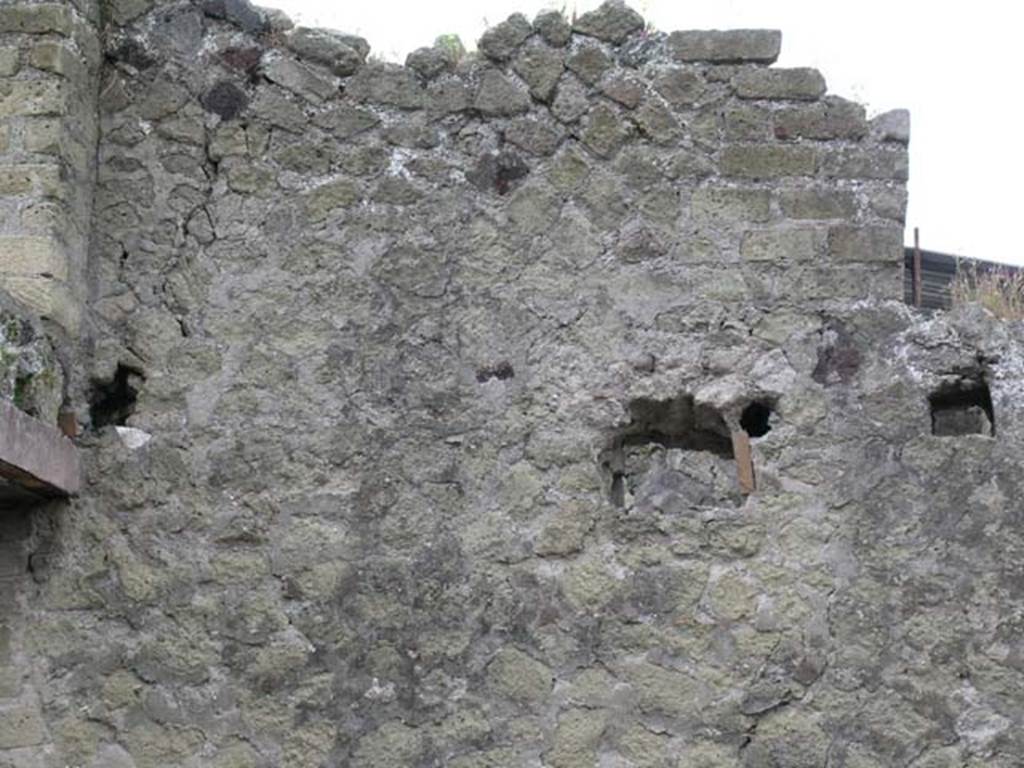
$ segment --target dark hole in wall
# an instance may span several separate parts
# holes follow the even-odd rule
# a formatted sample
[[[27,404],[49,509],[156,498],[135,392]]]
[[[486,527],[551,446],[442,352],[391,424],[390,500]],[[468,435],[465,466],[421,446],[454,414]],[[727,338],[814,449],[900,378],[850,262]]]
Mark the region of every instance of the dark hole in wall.
[[[668,400],[637,399],[630,403],[631,423],[622,436],[624,444],[656,443],[668,448],[707,451],[731,459],[732,453],[729,431],[722,416],[715,410],[706,406],[695,406],[692,396],[685,395]]]
[[[122,62],[140,71],[147,70],[155,64],[156,60],[150,53],[145,43],[139,39],[127,36],[120,36],[108,40],[105,56],[108,61],[114,64]]]
[[[689,506],[696,505],[739,504],[741,500],[737,489],[730,431],[722,415],[711,407],[695,405],[692,396],[682,395],[668,400],[638,399],[630,402],[631,423],[612,438],[609,449],[602,456],[603,469],[609,477],[609,492],[612,503],[621,508],[627,507],[627,498],[636,498],[641,505],[652,499],[651,504],[678,503]]]
[[[770,420],[772,409],[769,403],[762,401],[755,401],[748,404],[741,414],[740,423],[743,430],[752,438],[757,438],[766,435],[771,429]]]
[[[99,428],[110,425],[123,425],[134,412],[140,387],[144,377],[141,371],[123,364],[119,364],[111,381],[95,383],[90,401],[90,415],[93,426]]]
[[[996,427],[990,391],[982,376],[965,378],[943,385],[929,396],[932,434],[939,436],[953,436],[971,434],[995,435]]]
[[[515,372],[513,366],[507,361],[502,361],[493,365],[483,367],[477,370],[476,375],[477,382],[482,383],[495,379],[500,380],[507,380],[515,377]]]

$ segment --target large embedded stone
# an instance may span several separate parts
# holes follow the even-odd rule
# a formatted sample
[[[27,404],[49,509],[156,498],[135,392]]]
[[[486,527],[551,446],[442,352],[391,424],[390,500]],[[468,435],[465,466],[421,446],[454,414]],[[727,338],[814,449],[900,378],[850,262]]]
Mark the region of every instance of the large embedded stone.
[[[510,124],[505,133],[505,139],[510,143],[532,154],[542,156],[548,156],[554,153],[565,134],[555,125],[526,117],[515,120]]]
[[[384,64],[374,64],[363,67],[347,82],[346,93],[358,101],[410,110],[420,109],[427,105],[427,95],[421,83],[414,72],[396,65]]]
[[[867,134],[868,126],[864,108],[860,105],[831,95],[819,103],[788,108],[774,112],[774,134],[777,139],[858,140]]]
[[[783,212],[788,218],[809,220],[826,219],[844,219],[853,218],[857,211],[857,200],[852,192],[824,189],[807,188],[803,189],[785,190],[780,193],[780,204]]]
[[[663,101],[653,97],[645,100],[640,107],[631,114],[631,118],[635,123],[642,134],[658,144],[669,145],[678,139],[680,132],[680,124],[676,117]]]
[[[68,37],[72,32],[74,23],[70,6],[62,3],[42,3],[38,4],[6,4],[0,7],[0,33],[19,33],[42,34],[54,32]]]
[[[244,111],[248,104],[248,96],[243,90],[229,81],[220,81],[211,88],[202,98],[202,102],[205,109],[216,114],[223,120],[231,120],[237,117]]]
[[[808,228],[794,228],[790,229],[758,230],[747,232],[743,237],[740,250],[742,257],[748,261],[765,261],[777,263],[814,261],[823,253],[824,239],[824,231]]]
[[[896,109],[881,114],[872,119],[870,125],[872,133],[885,142],[892,142],[906,145],[910,138],[910,112],[905,109]]]
[[[551,109],[552,114],[560,121],[564,123],[573,123],[586,113],[590,107],[590,103],[587,92],[579,80],[567,73],[559,82]]]
[[[224,19],[233,23],[246,32],[253,34],[257,34],[267,29],[267,19],[261,11],[254,7],[246,0],[203,0],[202,7],[203,13],[212,18]]]
[[[603,157],[609,157],[624,143],[628,135],[628,127],[619,116],[615,110],[600,103],[588,114],[585,121],[581,138],[584,144],[597,154]]]
[[[426,80],[430,80],[453,68],[454,62],[445,50],[435,47],[422,47],[413,51],[406,56],[405,66],[415,71]]]
[[[482,78],[472,105],[485,116],[508,116],[526,112],[530,106],[530,99],[528,93],[518,86],[510,79],[495,69],[487,69]]]
[[[676,60],[690,62],[704,61],[718,63],[772,63],[778,58],[781,45],[781,32],[777,30],[760,30],[743,29],[739,30],[693,30],[672,32],[668,38],[667,44],[670,52]]]
[[[630,35],[644,27],[644,20],[638,13],[627,6],[620,0],[607,0],[599,8],[581,15],[573,25],[573,29],[582,34],[594,37],[612,43],[622,43]]]
[[[812,148],[799,146],[780,146],[764,144],[728,145],[722,150],[720,164],[722,173],[732,177],[770,179],[791,176],[809,176],[815,173],[818,163],[818,155]]]
[[[262,67],[264,75],[271,81],[303,98],[313,102],[321,102],[330,98],[338,92],[334,84],[304,65],[289,58],[278,56],[271,58],[263,63]]]
[[[313,119],[314,124],[331,132],[339,139],[345,140],[374,128],[381,120],[371,111],[347,104],[341,104],[319,114]]]
[[[533,23],[534,28],[546,42],[553,46],[560,47],[566,45],[571,38],[572,28],[560,11],[552,10],[539,13]]]
[[[21,116],[61,115],[67,107],[67,92],[62,81],[55,79],[37,79],[35,80],[5,80],[0,83],[0,117]]]
[[[260,89],[250,105],[251,113],[265,123],[293,133],[303,133],[308,124],[308,119],[295,101],[284,91],[280,89]]]
[[[110,0],[106,7],[111,19],[118,25],[125,25],[147,12],[154,6],[154,0]]]
[[[613,66],[613,62],[600,46],[591,44],[582,44],[566,59],[566,66],[572,71],[584,82],[591,85],[595,84]]]
[[[850,148],[827,153],[823,165],[823,170],[827,178],[878,180],[906,181],[909,173],[909,160],[906,148],[890,144],[885,147],[867,150]]]
[[[370,48],[363,39],[348,35],[343,35],[329,30],[297,27],[287,35],[287,46],[300,56],[328,67],[335,75],[344,76],[353,74],[363,65]]]
[[[507,60],[512,57],[516,50],[532,34],[532,28],[528,20],[521,14],[516,13],[503,22],[485,31],[478,43],[479,50],[490,59],[501,62]]]
[[[698,74],[691,69],[671,68],[658,74],[654,79],[653,83],[655,88],[672,107],[680,109],[692,106],[699,100],[704,90],[704,85]]]
[[[607,79],[601,86],[601,93],[628,109],[634,109],[641,103],[646,92],[645,84],[637,78],[627,75],[616,75]]]
[[[345,178],[325,183],[312,189],[305,197],[306,209],[312,221],[317,222],[324,220],[335,210],[349,207],[357,203],[361,198],[361,192],[359,186],[352,181]]]
[[[489,683],[496,690],[516,701],[527,703],[540,703],[550,694],[555,679],[551,669],[519,650],[507,645],[491,660],[486,670]]]
[[[738,73],[733,81],[737,96],[746,99],[787,100],[816,100],[825,94],[826,90],[825,80],[818,70],[809,68],[792,68],[790,69],[745,69]]]
[[[39,748],[47,739],[45,724],[38,707],[18,704],[13,707],[6,707],[0,710],[0,750],[11,750],[19,748],[32,747]]]
[[[608,715],[605,710],[576,708],[565,711],[559,718],[549,751],[544,754],[545,760],[552,768],[585,768],[598,764],[598,747],[603,733],[608,726]]]
[[[562,56],[559,52],[543,46],[533,46],[525,49],[519,54],[513,66],[515,71],[528,85],[533,96],[542,102],[550,102],[559,79],[565,67]]]
[[[20,66],[20,53],[17,47],[4,47],[0,49],[0,77],[10,77],[17,73]]]
[[[619,232],[618,241],[616,252],[623,261],[629,263],[642,263],[664,255],[669,250],[664,238],[638,218],[626,223]]]
[[[524,160],[515,152],[506,150],[498,152],[487,152],[479,158],[474,168],[466,173],[467,180],[481,191],[494,192],[500,195],[505,195],[510,191],[516,182],[528,176],[530,169]]]
[[[887,261],[893,263],[901,263],[903,250],[902,232],[900,227],[879,225],[871,226],[856,226],[845,224],[831,228],[828,235],[828,257],[838,263]]]
[[[723,226],[740,225],[745,222],[766,222],[770,215],[770,194],[766,190],[729,187],[705,187],[695,191],[691,200],[692,214],[695,222],[704,225],[719,225]]]

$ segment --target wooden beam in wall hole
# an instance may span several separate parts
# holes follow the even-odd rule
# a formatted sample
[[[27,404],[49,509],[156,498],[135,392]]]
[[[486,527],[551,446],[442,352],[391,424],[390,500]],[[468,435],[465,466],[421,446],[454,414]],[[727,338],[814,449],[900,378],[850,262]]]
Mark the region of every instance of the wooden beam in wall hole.
[[[734,458],[736,463],[738,483],[742,494],[748,495],[754,492],[756,487],[750,439],[748,433],[743,430],[738,430],[731,433]]]
[[[67,438],[74,438],[78,436],[78,428],[77,417],[74,411],[61,409],[58,415],[58,428]]]
[[[79,455],[74,444],[57,429],[49,426],[29,416],[6,401],[0,401],[0,477],[30,492],[47,496],[75,496],[81,488],[81,468]]]

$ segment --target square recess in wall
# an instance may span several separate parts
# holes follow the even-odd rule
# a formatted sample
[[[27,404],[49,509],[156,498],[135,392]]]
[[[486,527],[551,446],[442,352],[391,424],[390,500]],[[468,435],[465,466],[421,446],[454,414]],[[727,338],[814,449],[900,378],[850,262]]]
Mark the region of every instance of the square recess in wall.
[[[932,434],[938,436],[956,436],[974,434],[994,436],[996,427],[990,391],[982,376],[965,378],[942,385],[929,396]]]
[[[610,481],[610,500],[617,508],[640,511],[654,509],[666,510],[710,506],[740,506],[744,497],[737,483],[736,465],[730,431],[721,413],[705,405],[696,405],[692,396],[685,394],[663,400],[640,398],[629,403],[631,423],[614,436],[601,461]]]

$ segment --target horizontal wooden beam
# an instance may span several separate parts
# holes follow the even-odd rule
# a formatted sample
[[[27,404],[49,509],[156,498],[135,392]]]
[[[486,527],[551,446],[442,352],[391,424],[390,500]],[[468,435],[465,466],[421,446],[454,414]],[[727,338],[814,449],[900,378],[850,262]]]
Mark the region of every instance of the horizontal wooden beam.
[[[34,493],[50,496],[68,496],[77,494],[81,486],[81,465],[77,450],[73,443],[57,429],[46,425],[22,412],[6,401],[0,401],[0,477]]]

